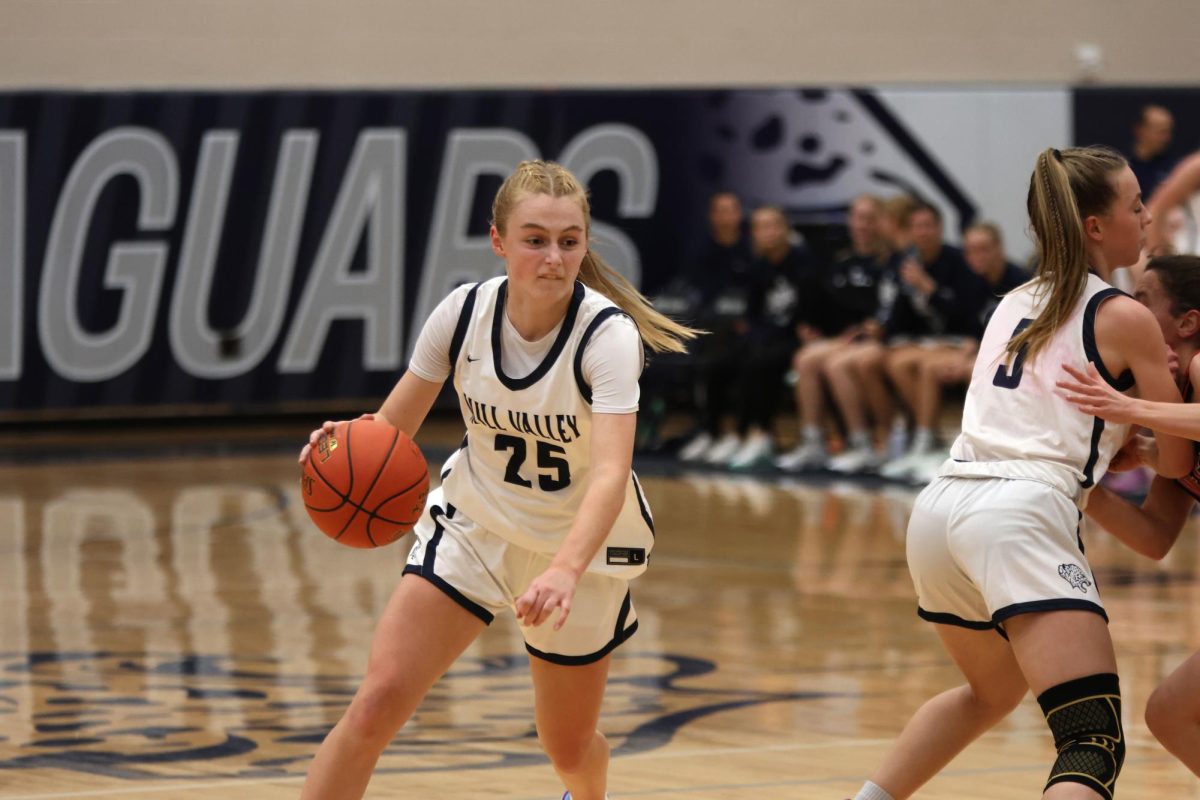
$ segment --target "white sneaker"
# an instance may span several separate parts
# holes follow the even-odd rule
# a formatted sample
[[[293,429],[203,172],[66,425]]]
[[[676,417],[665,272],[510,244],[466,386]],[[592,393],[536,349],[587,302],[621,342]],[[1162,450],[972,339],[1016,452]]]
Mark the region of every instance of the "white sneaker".
[[[925,486],[937,477],[942,466],[949,457],[949,451],[931,450],[920,457],[913,469],[909,472],[908,479],[913,486]]]
[[[735,455],[742,445],[742,439],[735,433],[729,433],[724,435],[719,439],[705,452],[702,460],[706,463],[724,465]]]
[[[770,459],[773,451],[771,439],[766,433],[755,433],[748,436],[740,448],[730,457],[728,466],[732,469],[745,469],[753,466],[761,461]]]
[[[823,444],[817,443],[807,443],[799,446],[785,454],[775,459],[775,465],[780,469],[786,471],[799,471],[815,469],[820,469],[826,466],[829,460],[828,454]]]
[[[678,454],[678,459],[685,462],[700,461],[712,446],[714,441],[713,437],[707,432],[701,432],[695,436],[681,448]]]
[[[878,468],[884,459],[870,446],[852,448],[830,459],[828,463],[828,468],[833,471],[846,474],[853,473],[873,472]]]
[[[909,445],[909,437],[906,424],[902,421],[896,421],[892,426],[887,438],[887,458],[889,461],[898,459],[902,457],[907,453]]]
[[[928,455],[928,451],[910,451],[905,455],[884,464],[880,470],[880,475],[886,479],[910,481],[913,471],[919,467],[923,459]]]

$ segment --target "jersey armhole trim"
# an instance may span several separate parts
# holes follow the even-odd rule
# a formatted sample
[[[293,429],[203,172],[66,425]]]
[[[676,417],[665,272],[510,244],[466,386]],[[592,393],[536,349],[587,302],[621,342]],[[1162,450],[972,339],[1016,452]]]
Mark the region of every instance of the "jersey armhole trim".
[[[1115,377],[1109,372],[1100,355],[1095,336],[1095,319],[1100,306],[1104,301],[1117,296],[1130,296],[1117,288],[1108,288],[1098,292],[1090,298],[1084,312],[1082,331],[1083,345],[1086,358],[1095,364],[1098,372],[1110,386],[1121,392],[1127,391],[1135,386],[1135,380],[1131,371],[1127,370],[1119,376]]]
[[[591,387],[587,383],[583,374],[583,358],[585,350],[591,338],[603,323],[614,316],[622,315],[633,321],[629,315],[619,307],[609,306],[598,312],[585,329],[576,348],[573,363],[575,379],[580,392],[585,401],[591,406],[593,398]]]
[[[457,362],[471,319],[480,283],[475,283],[468,292],[459,316],[450,344],[449,353],[451,373],[455,371]]]

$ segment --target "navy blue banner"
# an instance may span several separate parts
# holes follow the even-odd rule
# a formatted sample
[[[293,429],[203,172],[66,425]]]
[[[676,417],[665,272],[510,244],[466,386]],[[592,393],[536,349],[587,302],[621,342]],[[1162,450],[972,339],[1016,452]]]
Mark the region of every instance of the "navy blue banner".
[[[174,404],[243,408],[384,395],[402,370],[421,323],[440,298],[459,283],[486,278],[501,269],[486,240],[491,199],[505,174],[522,158],[560,159],[592,188],[596,246],[609,261],[651,294],[687,265],[704,238],[706,199],[715,189],[732,188],[749,206],[769,202],[784,206],[798,224],[837,222],[855,193],[913,191],[940,205],[953,232],[976,216],[978,202],[881,93],[864,90],[723,92],[292,92],[0,93],[0,413]]]

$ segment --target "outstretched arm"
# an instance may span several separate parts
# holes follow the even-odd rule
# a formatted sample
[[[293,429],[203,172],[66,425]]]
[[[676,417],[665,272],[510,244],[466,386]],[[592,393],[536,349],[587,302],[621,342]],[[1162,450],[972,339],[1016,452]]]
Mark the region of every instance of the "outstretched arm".
[[[1119,540],[1139,554],[1158,560],[1162,559],[1175,543],[1194,503],[1192,497],[1172,481],[1156,476],[1144,503],[1138,507],[1103,487],[1096,488],[1089,497],[1086,513]]]
[[[562,610],[554,626],[556,631],[564,624],[570,612],[576,586],[608,535],[624,503],[627,482],[630,475],[637,417],[636,413],[620,414],[595,413],[592,418],[590,454],[591,466],[587,489],[569,532],[548,568],[534,580],[516,604],[517,616],[527,625],[539,625],[547,620],[556,608]]]
[[[1158,443],[1158,471],[1166,477],[1175,478],[1186,474],[1193,466],[1193,443],[1190,435],[1167,423],[1164,413],[1172,419],[1180,412],[1200,422],[1200,409],[1193,409],[1180,403],[1181,398],[1168,364],[1168,350],[1157,322],[1149,310],[1130,297],[1115,297],[1102,304],[1096,322],[1096,336],[1102,358],[1113,374],[1120,374],[1127,367],[1133,374],[1141,398],[1130,398],[1118,393],[1101,378],[1095,364],[1089,364],[1086,373],[1063,364],[1070,378],[1057,383],[1066,398],[1085,412],[1119,424],[1140,424],[1155,430]],[[1200,423],[1194,429],[1200,432]]]

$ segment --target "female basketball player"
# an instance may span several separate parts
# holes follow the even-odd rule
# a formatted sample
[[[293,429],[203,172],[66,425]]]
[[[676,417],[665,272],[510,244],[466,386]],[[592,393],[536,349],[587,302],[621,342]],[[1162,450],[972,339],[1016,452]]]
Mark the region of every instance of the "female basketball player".
[[[1194,392],[1200,381],[1200,289],[1200,256],[1173,256],[1151,259],[1138,285],[1137,298],[1152,310],[1168,343],[1178,355],[1181,368],[1178,380],[1187,405],[1157,404],[1115,393],[1097,377],[1074,371],[1075,379],[1058,382],[1078,408],[1112,422],[1151,426],[1200,441],[1200,397]],[[1200,445],[1196,447],[1198,458],[1190,474],[1174,482],[1157,476],[1140,508],[1105,489],[1099,488],[1089,500],[1087,513],[1136,552],[1158,560],[1164,557],[1176,541],[1200,493]],[[1173,754],[1200,777],[1200,652],[1194,654],[1164,680],[1151,697],[1146,708],[1146,721],[1153,734]],[[1149,455],[1153,466],[1154,448],[1130,447],[1136,453]]]
[[[890,754],[857,796],[861,800],[907,799],[965,746],[1009,713],[1030,688],[1037,695],[1059,751],[1042,797],[1110,799],[1124,754],[1116,664],[1104,610],[1078,538],[1079,509],[1126,437],[1126,430],[1078,411],[1055,392],[1062,362],[1082,367],[1092,361],[1106,381],[1125,391],[1136,385],[1143,398],[1178,401],[1167,363],[1165,343],[1151,312],[1104,282],[1115,266],[1136,262],[1149,219],[1135,177],[1121,156],[1107,148],[1046,149],[1037,159],[1026,201],[1040,256],[1036,278],[1006,295],[986,326],[965,402],[962,431],[938,477],[918,496],[908,528],[907,552],[922,617],[932,622],[967,683],[929,700],[910,720]],[[1168,476],[1184,475],[1193,460],[1188,441],[1165,436],[1159,438],[1159,469]]]
[[[506,265],[506,276],[454,290],[437,308],[423,328],[408,369],[374,417],[415,436],[445,382],[452,375],[468,433],[463,445],[444,465],[442,487],[431,494],[405,572],[374,633],[366,677],[345,714],[324,740],[309,770],[302,799],[361,798],[378,757],[435,682],[502,609],[512,608],[522,625],[531,664],[538,736],[573,800],[599,800],[605,796],[609,748],[597,725],[612,650],[637,629],[627,581],[644,570],[653,539],[653,521],[631,468],[643,340],[654,350],[679,351],[696,332],[664,318],[589,248],[590,207],[585,190],[569,172],[553,162],[522,162],[500,188],[493,205],[492,247]],[[301,462],[334,424],[326,421],[301,454]]]

